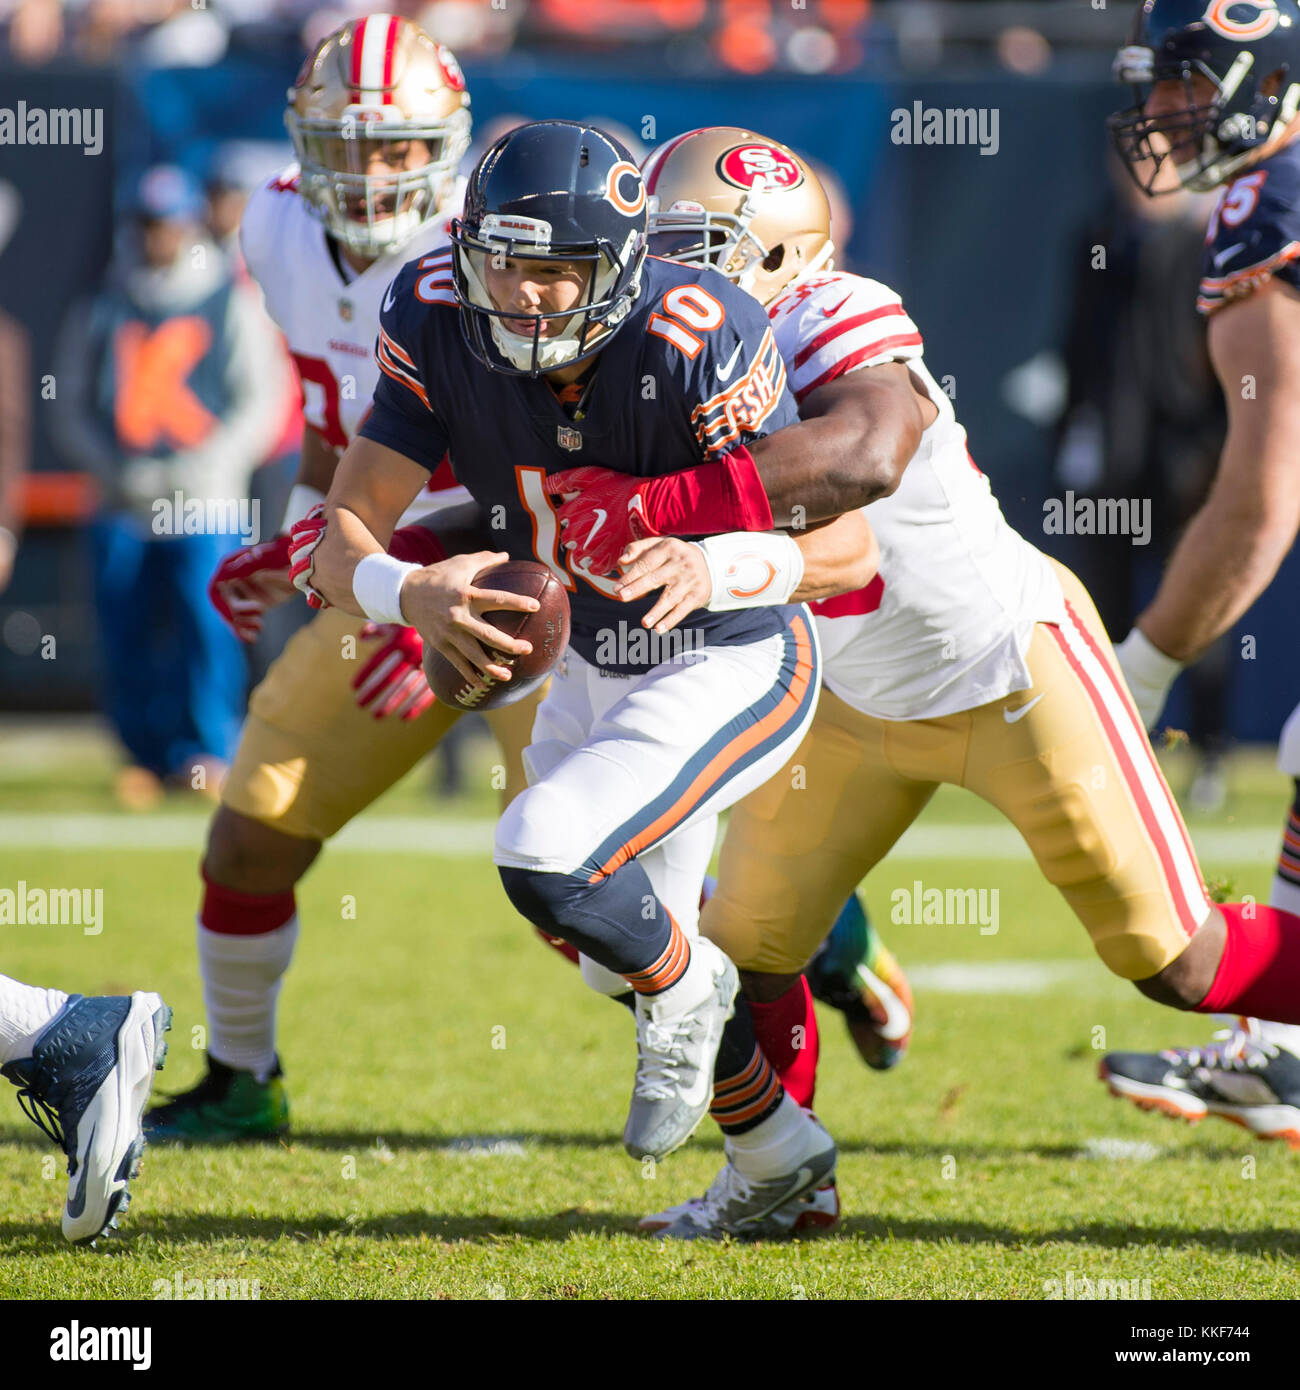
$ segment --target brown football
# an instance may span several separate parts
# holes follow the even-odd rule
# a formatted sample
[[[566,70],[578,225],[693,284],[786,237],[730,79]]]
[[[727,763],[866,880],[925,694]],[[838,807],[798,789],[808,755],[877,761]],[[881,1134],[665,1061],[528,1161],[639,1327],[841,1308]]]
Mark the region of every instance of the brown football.
[[[530,560],[512,560],[485,568],[475,576],[475,586],[526,595],[539,600],[539,610],[529,613],[506,610],[484,610],[482,618],[503,632],[530,642],[534,650],[523,657],[493,653],[512,670],[511,680],[504,683],[484,674],[477,683],[465,679],[447,659],[426,645],[423,670],[436,699],[448,705],[470,711],[490,710],[514,703],[535,690],[549,676],[568,645],[570,625],[569,603],[565,589],[545,565]]]

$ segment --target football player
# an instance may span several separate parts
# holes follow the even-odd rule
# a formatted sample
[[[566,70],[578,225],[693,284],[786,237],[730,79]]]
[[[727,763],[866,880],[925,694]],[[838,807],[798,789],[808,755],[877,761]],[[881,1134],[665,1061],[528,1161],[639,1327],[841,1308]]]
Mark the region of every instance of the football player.
[[[1157,725],[1172,680],[1233,625],[1268,586],[1300,530],[1300,495],[1295,460],[1300,421],[1300,6],[1293,0],[1241,3],[1201,0],[1150,0],[1139,9],[1130,45],[1117,55],[1116,76],[1135,87],[1135,105],[1110,119],[1118,150],[1144,192],[1222,189],[1209,222],[1198,306],[1208,318],[1208,347],[1228,404],[1229,428],[1209,497],[1176,546],[1155,596],[1116,651],[1146,728]],[[1156,1054],[1114,1053],[1103,1059],[1099,1073],[1113,1092],[1147,1108],[1192,1121],[1211,1113],[1300,1149],[1300,1031],[1293,1013],[1278,1006],[1295,998],[1296,950],[1282,924],[1300,909],[1300,713],[1298,707],[1282,730],[1278,762],[1296,787],[1267,907],[1259,907],[1248,945],[1230,942],[1221,968],[1244,976],[1276,956],[1260,984],[1232,1005],[1215,983],[1213,1004],[1245,1015],[1208,1045],[1174,1048]]]
[[[519,127],[490,147],[472,174],[451,250],[420,258],[400,274],[382,316],[375,407],[342,460],[320,524],[301,524],[296,583],[376,620],[409,621],[467,677],[510,678],[499,657],[529,649],[483,621],[493,607],[529,611],[534,600],[477,590],[471,580],[490,554],[456,558],[425,568],[396,561],[382,550],[402,509],[449,450],[458,477],[497,524],[503,553],[541,561],[568,590],[573,633],[524,755],[530,781],[498,822],[494,857],[510,901],[538,927],[580,949],[599,986],[634,991],[639,1060],[623,1143],[633,1156],[660,1158],[685,1141],[711,1104],[735,1147],[748,1215],[756,1221],[834,1173],[835,1146],[816,1120],[787,1096],[756,1043],[732,962],[693,928],[717,813],[766,780],[799,745],[815,710],[819,652],[807,610],[788,603],[806,569],[802,550],[787,536],[746,547],[762,558],[718,555],[721,571],[743,564],[721,611],[674,612],[670,595],[624,602],[607,567],[565,563],[552,499],[555,474],[578,453],[631,479],[703,468],[796,419],[781,359],[762,309],[711,269],[675,265],[645,257],[646,192],[640,172],[617,141],[581,124],[553,120]],[[723,487],[712,492],[714,507],[745,514],[750,500]]]
[[[950,402],[924,367],[922,337],[897,295],[881,284],[832,270],[824,199],[810,199],[811,170],[777,142],[737,129],[679,136],[646,161],[656,244],[675,255],[715,264],[766,302],[804,421],[686,474],[639,480],[593,468],[573,469],[551,481],[571,494],[558,513],[574,562],[599,572],[636,559],[629,542],[667,533],[703,534],[743,513],[711,503],[728,488],[746,497],[749,525],[788,525],[864,504],[880,546],[879,574],[863,592],[821,606],[824,692],[808,738],[796,754],[802,777],[779,774],[735,807],[722,849],[718,890],[705,908],[700,927],[742,966],[747,993],[800,1005],[790,986],[848,893],[887,852],[944,781],[969,788],[1007,814],[1086,929],[1105,965],[1157,1001],[1204,1012],[1239,1009],[1290,990],[1284,1018],[1300,1024],[1300,916],[1211,902],[1182,824],[1090,600],[1076,578],[1007,527],[986,480],[971,460]],[[729,1162],[706,1197],[667,1213],[669,1234],[690,1236],[733,1230],[739,1176]],[[772,1215],[798,1224],[800,1202]],[[606,520],[592,538],[592,515],[598,507]]]
[[[0,974],[0,1074],[17,1086],[23,1112],[68,1156],[69,1185],[62,1221],[62,1233],[70,1242],[88,1244],[117,1225],[130,1202],[129,1181],[138,1174],[144,1145],[141,1120],[155,1071],[163,1066],[172,1012],[156,993],[137,992],[128,997],[88,997],[32,986]]]
[[[379,374],[373,355],[383,294],[404,261],[447,245],[447,218],[458,209],[463,183],[456,173],[470,136],[469,98],[455,57],[411,22],[387,13],[352,21],[321,41],[290,90],[286,120],[299,160],[251,198],[241,228],[242,253],[293,353],[303,389],[305,429],[301,465],[279,536],[229,555],[213,577],[212,599],[241,637],[253,639],[266,606],[296,594],[288,578],[288,531],[326,494],[340,454],[359,429]],[[253,694],[241,742],[210,829],[197,931],[199,960],[210,1032],[207,1073],[196,1086],[149,1113],[145,1125],[151,1139],[217,1142],[282,1133],[288,1126],[288,1105],[277,1057],[275,1019],[278,992],[299,932],[294,889],[327,840],[427,755],[458,715],[434,701],[422,674],[420,638],[406,625],[361,623],[335,608],[296,633]],[[506,755],[507,794],[523,782],[519,760],[535,701],[488,716]],[[411,504],[410,517],[442,510],[468,496],[441,467]]]

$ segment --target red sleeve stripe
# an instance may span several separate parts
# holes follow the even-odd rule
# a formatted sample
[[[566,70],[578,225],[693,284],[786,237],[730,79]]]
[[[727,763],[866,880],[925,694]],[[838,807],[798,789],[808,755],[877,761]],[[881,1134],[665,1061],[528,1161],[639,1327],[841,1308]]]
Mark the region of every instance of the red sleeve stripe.
[[[842,334],[884,317],[901,316],[906,317],[906,311],[900,301],[844,320],[835,320],[820,334],[796,353],[792,365],[795,370],[827,344]]]
[[[1300,241],[1293,241],[1274,255],[1257,264],[1240,269],[1223,278],[1204,278],[1201,282],[1201,292],[1205,294],[1222,291],[1241,280],[1259,276],[1300,257]]]
[[[379,357],[377,361],[380,368],[384,373],[407,388],[418,397],[426,409],[431,409],[427,396],[423,389],[406,378],[397,374]]]
[[[897,347],[923,345],[920,333],[913,333],[887,338],[869,346],[858,350],[840,359],[810,383],[795,390],[796,401],[801,402],[815,390],[855,368],[887,354]]]
[[[399,362],[392,357],[382,336],[376,351],[376,361],[381,370],[392,379],[405,386],[420,399],[427,409],[431,408],[426,391],[418,379]]]
[[[404,365],[413,371],[417,370],[415,362],[410,356],[381,326],[379,332],[380,342],[397,362]]]

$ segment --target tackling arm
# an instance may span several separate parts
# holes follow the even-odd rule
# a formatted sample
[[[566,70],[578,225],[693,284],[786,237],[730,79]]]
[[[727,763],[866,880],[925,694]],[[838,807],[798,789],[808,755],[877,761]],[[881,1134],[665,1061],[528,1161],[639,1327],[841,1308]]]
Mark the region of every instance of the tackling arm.
[[[810,393],[800,405],[800,423],[753,442],[748,448],[778,526],[793,526],[828,519],[893,494],[926,429],[937,418],[937,409],[904,362],[890,362],[848,373]]]
[[[574,552],[574,563],[598,573],[610,573],[626,540],[649,535],[711,536],[733,531],[766,531],[777,525],[796,529],[852,511],[893,492],[938,410],[904,362],[891,361],[853,371],[813,391],[803,400],[801,420],[696,466],[645,480],[595,467],[580,467],[551,475],[547,484],[562,500],[558,510],[565,548]]]

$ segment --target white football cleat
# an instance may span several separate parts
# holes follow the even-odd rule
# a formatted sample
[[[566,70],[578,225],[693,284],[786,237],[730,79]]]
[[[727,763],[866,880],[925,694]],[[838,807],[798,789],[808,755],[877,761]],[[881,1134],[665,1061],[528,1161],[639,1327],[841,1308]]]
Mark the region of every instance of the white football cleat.
[[[686,1141],[707,1112],[712,1099],[714,1065],[726,1022],[733,1014],[740,981],[736,967],[715,944],[702,937],[691,939],[691,961],[683,977],[660,995],[636,998],[638,1058],[633,1094],[623,1138],[625,1148],[632,1157],[662,1159]]]
[[[805,1153],[788,1171],[764,1179],[745,1175],[737,1165],[738,1153],[727,1143],[727,1163],[702,1198],[684,1204],[672,1221],[659,1229],[660,1237],[678,1239],[718,1239],[728,1235],[743,1239],[787,1239],[795,1234],[801,1223],[805,1233],[833,1225],[838,1219],[839,1207],[834,1178],[837,1156],[835,1142],[810,1113],[804,1111]],[[830,1195],[819,1202],[813,1196],[821,1189],[829,1189]]]
[[[62,1010],[37,1039],[30,1057],[7,1064],[0,1072],[19,1086],[19,1101],[28,1117],[63,1148],[68,1157],[69,1188],[62,1223],[63,1235],[73,1243],[89,1243],[115,1225],[129,1203],[128,1181],[138,1173],[144,1142],[141,1120],[156,1070],[161,1068],[166,1051],[165,1032],[170,1028],[171,1011],[157,994],[137,992],[129,997],[69,997]]]
[[[788,1234],[795,1236],[822,1234],[838,1225],[840,1220],[840,1205],[836,1183],[833,1179],[793,1200],[799,1206]],[[677,1219],[699,1209],[704,1201],[704,1197],[692,1197],[683,1202],[643,1217],[638,1223],[638,1230],[655,1233],[673,1225]]]

